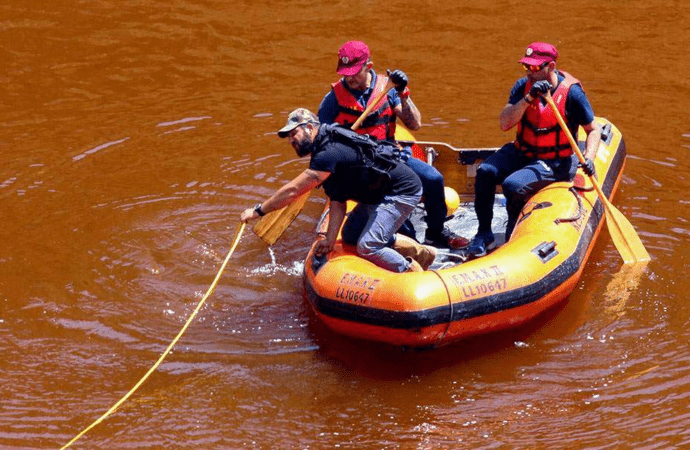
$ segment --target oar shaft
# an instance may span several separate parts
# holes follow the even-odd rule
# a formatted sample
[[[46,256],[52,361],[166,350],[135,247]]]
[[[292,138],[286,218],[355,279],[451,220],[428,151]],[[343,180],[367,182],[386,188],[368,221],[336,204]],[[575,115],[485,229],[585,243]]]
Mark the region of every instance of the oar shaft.
[[[447,143],[435,141],[406,140],[397,140],[397,142],[401,144],[412,145],[419,145],[427,147],[441,147],[446,148],[452,151],[459,152],[466,150],[475,150],[473,149],[465,149],[457,148]]]
[[[361,124],[377,106],[383,98],[391,89],[395,86],[393,82],[389,79],[384,88],[367,107],[360,116],[354,123],[350,129],[355,130],[359,128]]]
[[[551,108],[554,112],[559,123],[562,129],[566,135],[573,150],[581,163],[585,163],[585,159],[578,145],[553,100],[549,92],[544,97]],[[603,200],[607,198],[596,179],[595,180],[594,175],[588,175],[595,189]],[[609,208],[607,202],[604,202],[605,207]]]
[[[448,150],[460,153],[473,152],[495,152],[499,150],[499,147],[473,148],[459,148],[455,147],[450,144],[443,142],[437,141],[407,140],[401,139],[396,142],[405,145],[417,145],[427,147],[435,147],[448,149]]]
[[[584,156],[580,150],[578,145],[554,102],[549,92],[546,93],[545,98],[551,108],[552,108],[561,127],[564,131],[574,152],[577,154],[578,159],[581,163],[585,163],[585,159]]]
[[[608,227],[609,233],[616,248],[626,264],[647,261],[650,259],[649,255],[635,230],[628,220],[623,215],[607,198],[593,174],[592,173],[589,177],[604,207],[606,220]],[[581,163],[585,163],[585,159],[576,142],[557,107],[553,101],[549,92],[546,92],[545,98],[557,119],[563,131],[567,136],[573,151],[577,156]]]

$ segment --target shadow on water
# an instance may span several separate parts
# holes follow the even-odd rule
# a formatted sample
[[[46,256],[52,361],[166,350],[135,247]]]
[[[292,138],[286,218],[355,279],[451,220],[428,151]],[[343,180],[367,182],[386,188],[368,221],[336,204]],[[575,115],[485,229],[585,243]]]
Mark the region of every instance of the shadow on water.
[[[334,364],[365,378],[384,380],[404,380],[413,377],[429,375],[439,371],[460,369],[464,372],[470,370],[481,372],[497,381],[502,379],[501,373],[510,375],[519,367],[531,362],[535,364],[542,358],[545,328],[561,335],[571,332],[577,327],[578,320],[572,320],[573,310],[581,310],[583,305],[571,305],[566,301],[555,306],[522,326],[512,329],[469,338],[443,346],[414,349],[356,339],[339,334],[327,328],[314,314],[309,305],[305,305],[309,321],[308,328],[318,346],[317,357],[328,363]],[[502,368],[497,371],[495,366],[498,361]]]

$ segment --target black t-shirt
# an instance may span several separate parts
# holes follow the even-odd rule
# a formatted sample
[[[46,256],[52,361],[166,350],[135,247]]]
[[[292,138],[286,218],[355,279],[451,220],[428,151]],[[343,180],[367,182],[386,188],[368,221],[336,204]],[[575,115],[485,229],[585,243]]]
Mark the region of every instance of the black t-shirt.
[[[336,198],[330,197],[336,201],[355,200],[373,203],[366,199],[358,198],[358,192],[363,186],[353,184],[360,184],[361,180],[357,181],[357,177],[353,176],[353,167],[362,165],[362,159],[358,151],[353,147],[342,142],[330,139],[329,130],[338,125],[321,125],[312,147],[312,154],[309,168],[313,170],[331,173],[332,183],[338,183]],[[381,187],[381,192],[372,193],[372,197],[388,195],[400,195],[415,196],[421,189],[421,182],[416,174],[404,163],[400,162],[387,172],[391,180]],[[327,194],[331,195],[327,188]]]

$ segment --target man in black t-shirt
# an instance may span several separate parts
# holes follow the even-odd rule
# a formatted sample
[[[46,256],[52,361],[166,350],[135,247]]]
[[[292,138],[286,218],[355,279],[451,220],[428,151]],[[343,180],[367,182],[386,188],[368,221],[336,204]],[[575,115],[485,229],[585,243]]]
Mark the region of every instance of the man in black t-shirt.
[[[392,272],[418,271],[424,269],[432,262],[436,252],[432,247],[423,246],[403,237],[396,237],[395,232],[409,216],[419,201],[422,193],[421,183],[417,175],[403,163],[394,160],[382,165],[366,157],[362,149],[371,143],[367,137],[334,125],[321,125],[317,117],[307,109],[299,108],[288,115],[287,123],[277,134],[282,138],[287,138],[299,157],[311,155],[309,168],[273,194],[268,200],[244,211],[240,219],[245,222],[286,206],[299,196],[323,183],[325,192],[331,200],[328,229],[323,238],[315,245],[315,252],[320,255],[332,251],[339,231],[345,217],[347,199],[359,202],[343,226],[343,242],[356,246],[358,255]],[[415,258],[421,255],[422,267],[414,260],[405,258],[402,254]]]

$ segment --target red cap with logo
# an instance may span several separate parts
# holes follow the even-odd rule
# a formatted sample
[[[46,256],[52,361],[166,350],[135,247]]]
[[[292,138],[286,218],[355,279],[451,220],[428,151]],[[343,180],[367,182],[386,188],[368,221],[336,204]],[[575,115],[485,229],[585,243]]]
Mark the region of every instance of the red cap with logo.
[[[546,62],[556,61],[558,54],[557,49],[551,44],[540,42],[534,42],[527,47],[525,51],[525,56],[518,62],[528,65],[540,65]]]
[[[360,71],[362,67],[368,60],[370,56],[370,52],[368,47],[364,42],[358,41],[348,41],[339,49],[338,56],[337,74],[338,73],[345,76],[350,76],[354,75]]]

